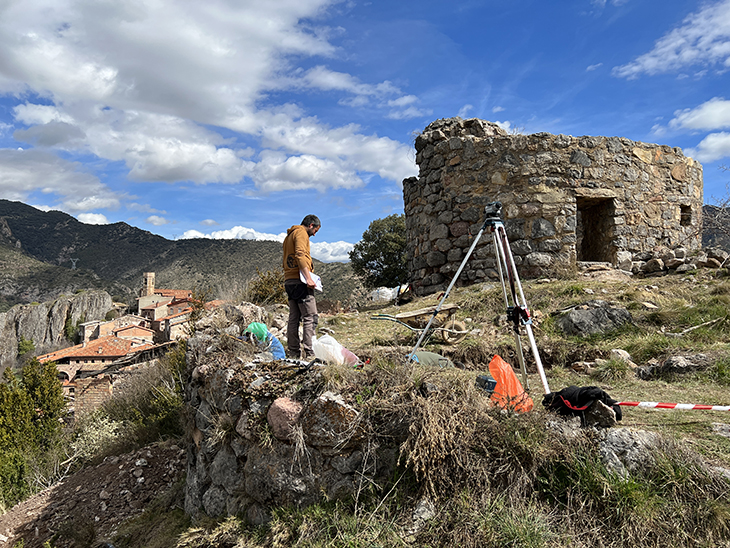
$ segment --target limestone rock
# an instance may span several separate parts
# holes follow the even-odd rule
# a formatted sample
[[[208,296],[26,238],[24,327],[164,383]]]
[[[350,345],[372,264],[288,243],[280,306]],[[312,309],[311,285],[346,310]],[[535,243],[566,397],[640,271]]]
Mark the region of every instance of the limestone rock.
[[[317,447],[327,447],[346,446],[353,436],[358,412],[352,407],[345,403],[342,397],[331,392],[326,392],[304,409],[300,418],[300,423],[302,427],[308,444]]]
[[[563,331],[567,335],[586,337],[593,334],[604,333],[611,330],[616,329],[628,323],[634,323],[630,313],[625,309],[599,305],[594,307],[582,310],[576,309],[572,310],[558,320],[557,324]]]
[[[17,346],[21,336],[34,342],[37,351],[43,352],[64,342],[64,328],[68,319],[74,326],[79,321],[103,320],[106,314],[113,306],[111,297],[105,291],[86,291],[69,297],[63,295],[54,301],[39,304],[19,305],[0,315],[0,366],[12,365],[17,356]]]
[[[604,463],[608,469],[625,479],[633,472],[653,461],[652,451],[658,446],[660,439],[658,434],[651,432],[626,428],[604,430],[599,447],[599,452]]]

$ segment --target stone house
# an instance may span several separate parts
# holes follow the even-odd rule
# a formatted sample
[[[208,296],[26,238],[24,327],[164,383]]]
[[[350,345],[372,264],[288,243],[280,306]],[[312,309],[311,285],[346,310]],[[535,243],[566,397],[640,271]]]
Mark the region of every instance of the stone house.
[[[161,304],[169,304],[175,301],[183,301],[192,299],[192,290],[186,290],[164,289],[155,287],[155,272],[144,272],[143,285],[138,298],[138,315],[144,315],[142,310],[154,310],[155,306]],[[166,310],[163,315],[168,315]]]
[[[129,326],[143,326],[147,325],[147,319],[138,315],[128,314],[108,321],[104,321],[98,320],[86,322],[80,325],[79,333],[82,341],[85,342],[113,334],[113,333]]]
[[[527,277],[548,276],[575,269],[578,262],[606,262],[617,266],[638,253],[652,250],[655,246],[684,247],[690,252],[701,247],[703,192],[702,166],[679,149],[616,137],[576,137],[544,133],[511,136],[495,124],[477,119],[450,118],[434,121],[415,139],[419,175],[403,181],[410,280],[419,296],[443,290],[451,280],[484,223],[484,206],[497,200],[503,204],[502,218],[520,276]],[[486,231],[464,269],[457,284],[465,285],[498,278],[491,235]]]
[[[104,337],[67,348],[42,355],[36,358],[42,363],[50,361],[55,362],[62,380],[73,381],[79,371],[88,372],[102,370],[112,363],[133,353],[148,349],[154,346],[146,335],[145,338],[127,337],[123,338],[116,335],[109,335]],[[139,328],[149,332],[149,329]]]

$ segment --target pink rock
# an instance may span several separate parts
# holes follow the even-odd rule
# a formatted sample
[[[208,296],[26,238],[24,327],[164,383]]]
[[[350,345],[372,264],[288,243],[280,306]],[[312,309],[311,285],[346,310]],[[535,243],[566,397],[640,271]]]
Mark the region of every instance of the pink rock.
[[[273,434],[276,438],[284,441],[290,439],[293,427],[297,422],[304,406],[298,402],[286,397],[282,397],[275,400],[270,407],[267,414],[267,419]]]

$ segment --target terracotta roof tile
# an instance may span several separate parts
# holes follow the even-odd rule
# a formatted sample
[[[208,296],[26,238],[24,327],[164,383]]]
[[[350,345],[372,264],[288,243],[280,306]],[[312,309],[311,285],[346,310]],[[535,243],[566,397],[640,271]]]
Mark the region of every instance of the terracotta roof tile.
[[[161,296],[170,297],[181,299],[186,299],[192,297],[192,291],[188,290],[163,289],[155,289],[154,293]]]
[[[154,344],[136,344],[133,340],[123,339],[111,335],[88,342],[86,345],[77,345],[73,347],[41,356],[37,359],[42,362],[54,360],[55,361],[64,358],[110,358],[115,359],[125,356],[130,353],[154,347]]]

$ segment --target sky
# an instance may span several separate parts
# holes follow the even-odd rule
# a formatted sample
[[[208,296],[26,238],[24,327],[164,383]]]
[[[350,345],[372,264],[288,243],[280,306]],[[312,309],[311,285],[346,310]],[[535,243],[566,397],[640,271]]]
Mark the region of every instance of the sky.
[[[323,227],[311,241],[314,258],[342,262],[373,220],[403,212],[402,179],[416,175],[414,137],[434,120],[456,116],[490,120],[513,132],[617,136],[678,147],[704,165],[705,203],[713,203],[728,195],[730,155],[730,1],[585,0],[451,0],[204,0],[0,0],[0,198],[19,201],[44,210],[61,210],[90,225],[123,222],[169,239],[197,237],[283,240],[286,230],[312,212],[320,217]]]

